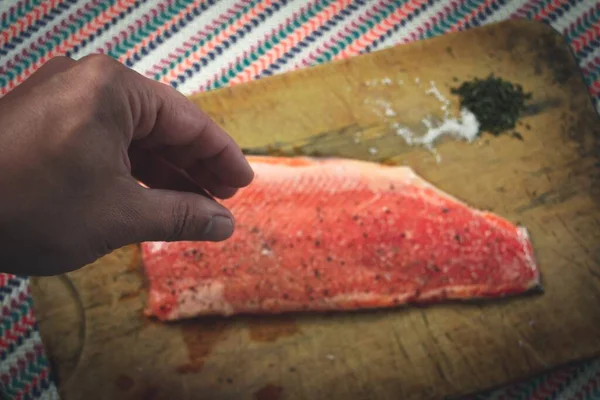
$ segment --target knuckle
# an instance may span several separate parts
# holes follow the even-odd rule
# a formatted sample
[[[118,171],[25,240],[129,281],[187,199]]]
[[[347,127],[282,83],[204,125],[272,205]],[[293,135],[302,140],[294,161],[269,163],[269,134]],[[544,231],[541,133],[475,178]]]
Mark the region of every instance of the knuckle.
[[[191,205],[187,202],[183,201],[179,201],[173,209],[173,216],[172,214],[173,222],[171,231],[169,234],[169,241],[174,241],[184,236],[192,222],[190,221],[192,213]]]
[[[169,241],[181,240],[183,238],[187,239],[201,236],[201,234],[207,222],[207,218],[203,216],[203,213],[199,212],[194,205],[187,201],[179,201],[173,209],[173,222],[171,232],[169,232]]]
[[[122,107],[119,106],[123,100],[120,94],[120,83],[122,80],[119,76],[122,72],[117,61],[107,55],[99,54],[94,54],[86,56],[79,60],[73,69],[68,84],[69,89],[68,94],[68,103],[78,110],[77,114],[79,119],[83,118],[87,120],[99,117],[103,119],[109,118],[122,113]]]
[[[56,64],[61,65],[66,63],[72,61],[72,59],[66,56],[60,55],[59,56],[55,56],[50,59],[43,64],[44,67],[52,66]]]
[[[95,93],[96,92],[105,90],[115,84],[115,78],[119,73],[119,65],[117,61],[106,55],[100,54],[94,54],[83,57],[78,63],[80,68],[83,87],[82,88],[89,92]]]
[[[109,71],[114,68],[118,66],[118,62],[109,56],[104,54],[91,54],[85,56],[80,59],[79,63],[89,68],[93,68],[99,70]]]

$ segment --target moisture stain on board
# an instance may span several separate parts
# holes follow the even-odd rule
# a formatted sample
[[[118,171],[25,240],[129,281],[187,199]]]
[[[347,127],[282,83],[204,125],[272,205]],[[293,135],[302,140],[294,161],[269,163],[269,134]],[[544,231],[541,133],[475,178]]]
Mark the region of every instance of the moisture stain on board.
[[[214,346],[226,337],[228,329],[230,325],[229,321],[219,320],[215,319],[213,320],[203,320],[202,322],[192,321],[187,322],[183,325],[181,330],[184,342],[188,352],[188,362],[176,368],[177,372],[181,374],[198,373],[202,369],[206,358],[211,352]]]
[[[148,386],[143,392],[141,396],[138,398],[146,400],[151,400],[155,399],[158,394],[158,388],[154,386]]]
[[[129,375],[119,374],[115,380],[115,385],[119,390],[124,391],[128,391],[133,387],[135,383],[133,379],[129,376],[127,376]]]
[[[253,341],[266,343],[273,342],[279,339],[292,336],[299,332],[299,330],[295,318],[284,316],[273,318],[267,318],[253,319],[248,321],[247,324],[250,339]]]
[[[271,384],[268,384],[262,388],[256,392],[255,391],[254,398],[256,400],[280,400],[282,395],[283,390],[282,387]]]
[[[143,290],[143,289],[133,291],[129,292],[124,292],[120,293],[118,299],[120,302],[129,300],[136,299],[140,296]]]
[[[119,294],[117,300],[120,302],[138,299],[147,288],[146,278],[144,274],[139,246],[133,246],[128,246],[126,253],[124,251],[124,257],[122,261],[122,269],[113,277],[113,281],[116,286],[123,289]]]

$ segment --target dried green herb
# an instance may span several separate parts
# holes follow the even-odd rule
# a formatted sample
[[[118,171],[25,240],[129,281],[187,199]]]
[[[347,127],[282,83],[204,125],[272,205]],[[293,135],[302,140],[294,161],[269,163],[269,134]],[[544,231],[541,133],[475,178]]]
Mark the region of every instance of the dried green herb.
[[[469,109],[476,116],[480,124],[480,131],[488,131],[496,136],[501,133],[515,128],[516,123],[525,110],[527,100],[531,99],[532,93],[525,93],[521,85],[508,82],[492,74],[484,79],[476,78],[468,82],[464,82],[457,88],[451,88],[452,93],[458,95],[460,99],[460,106]]]

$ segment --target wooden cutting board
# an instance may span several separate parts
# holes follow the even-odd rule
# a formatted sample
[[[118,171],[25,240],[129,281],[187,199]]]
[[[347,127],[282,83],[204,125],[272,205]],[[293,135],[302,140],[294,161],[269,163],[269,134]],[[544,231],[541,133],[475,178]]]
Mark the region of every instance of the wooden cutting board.
[[[457,396],[521,379],[558,365],[600,354],[600,187],[599,150],[600,124],[575,62],[562,38],[548,27],[537,23],[512,21],[401,46],[363,56],[195,96],[193,100],[224,126],[245,149],[285,142],[330,154],[369,159],[388,158],[410,166],[438,187],[478,208],[488,209],[529,228],[541,269],[545,293],[507,300],[328,315],[292,315],[273,317],[202,318],[182,323],[162,324],[142,316],[146,293],[138,248],[131,245],[69,275],[32,280],[38,323],[64,399],[428,399]],[[459,108],[449,88],[475,76],[484,77],[492,72],[533,92],[535,104],[516,129],[524,138],[484,135],[473,144],[449,140],[437,146],[440,159],[427,150],[407,146],[394,132],[394,122],[417,129],[426,115],[441,116],[440,102],[426,91],[431,82]]]

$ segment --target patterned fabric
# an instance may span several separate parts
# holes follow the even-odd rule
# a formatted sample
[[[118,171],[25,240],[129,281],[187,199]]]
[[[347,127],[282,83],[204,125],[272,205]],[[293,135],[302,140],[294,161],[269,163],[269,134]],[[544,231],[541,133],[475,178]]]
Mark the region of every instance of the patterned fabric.
[[[58,399],[57,391],[51,380],[48,362],[39,334],[33,313],[28,279],[6,274],[0,274],[0,300],[2,304],[2,312],[0,319],[0,399],[27,399],[31,398]]]
[[[535,19],[551,25],[564,35],[581,67],[590,93],[600,112],[600,2],[593,0],[427,0],[321,0],[193,0],[107,0],[25,0],[0,2],[0,97],[22,82],[43,63],[56,55],[68,55],[76,59],[90,53],[103,52],[150,78],[169,84],[186,94],[218,88],[383,48],[511,18]],[[58,398],[56,389],[51,381],[49,367],[32,313],[28,278],[0,274],[0,298],[2,305],[0,332],[0,388],[2,396],[7,399]],[[473,399],[600,399],[600,361],[593,361],[552,372],[527,382],[473,397]]]

